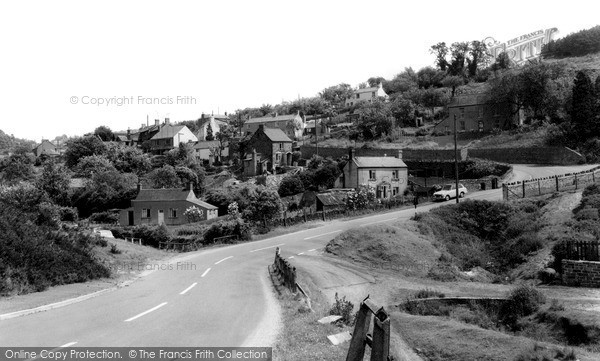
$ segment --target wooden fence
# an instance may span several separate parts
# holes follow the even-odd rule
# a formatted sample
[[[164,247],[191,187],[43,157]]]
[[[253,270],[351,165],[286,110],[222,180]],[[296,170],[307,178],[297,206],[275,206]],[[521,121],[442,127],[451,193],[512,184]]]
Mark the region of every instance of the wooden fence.
[[[296,276],[296,268],[289,264],[288,260],[284,259],[280,256],[280,250],[277,246],[275,253],[275,258],[273,266],[275,271],[279,277],[281,277],[285,286],[291,291],[295,293],[297,291]]]
[[[349,348],[346,361],[362,361],[364,357],[365,349],[367,345],[371,347],[371,361],[386,361],[390,360],[389,350],[390,348],[390,319],[383,307],[378,307],[367,297],[361,303],[360,308],[356,317],[356,322]],[[373,335],[368,334],[370,327],[372,315],[375,315],[373,322]]]
[[[566,249],[565,250],[566,255],[565,259],[571,260],[594,261],[600,261],[600,241],[570,241],[565,244]]]
[[[571,174],[560,175],[510,183],[502,185],[503,195],[503,200],[510,200],[542,195],[562,191],[576,190],[585,188],[587,185],[600,182],[600,168],[596,168],[587,171]]]

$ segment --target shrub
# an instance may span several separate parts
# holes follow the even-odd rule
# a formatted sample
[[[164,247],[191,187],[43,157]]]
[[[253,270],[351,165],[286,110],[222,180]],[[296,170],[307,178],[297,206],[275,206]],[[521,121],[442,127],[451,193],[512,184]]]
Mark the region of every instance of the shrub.
[[[60,207],[58,208],[60,220],[66,222],[74,222],[78,221],[78,213],[76,208],[72,207]]]
[[[238,219],[220,221],[211,225],[208,229],[204,234],[204,244],[210,244],[214,242],[216,238],[228,236],[233,236],[238,239],[245,241],[251,239],[251,234],[250,227],[243,219],[237,218]]]
[[[121,254],[122,252],[122,251],[118,249],[116,244],[111,244],[111,248],[110,252],[113,254]]]
[[[534,287],[526,285],[521,285],[512,290],[506,302],[500,307],[499,317],[502,323],[513,330],[519,329],[518,322],[521,317],[529,316],[539,310],[540,306],[545,302],[545,296]]]
[[[422,289],[417,292],[414,296],[414,298],[418,299],[427,298],[444,298],[445,294],[441,292],[426,288],[427,289]]]
[[[255,182],[257,185],[261,185],[266,186],[266,182],[267,178],[265,175],[260,175],[255,177]]]
[[[111,224],[118,223],[119,219],[119,214],[114,212],[106,211],[104,212],[94,213],[89,217],[89,221],[94,223]]]
[[[293,195],[304,192],[304,186],[301,179],[297,176],[289,176],[282,179],[278,191],[280,197],[284,197]]]
[[[353,313],[354,305],[350,301],[346,300],[345,295],[342,299],[338,298],[338,294],[336,292],[335,297],[335,301],[331,308],[329,312],[330,315],[338,315],[342,317],[340,321],[345,324],[348,325],[352,324],[353,320]]]
[[[152,225],[148,225],[144,224],[133,227],[132,232],[132,237],[137,238],[141,238],[144,245],[152,246],[158,248],[161,243],[169,242],[172,238],[167,228],[164,224],[159,226]]]

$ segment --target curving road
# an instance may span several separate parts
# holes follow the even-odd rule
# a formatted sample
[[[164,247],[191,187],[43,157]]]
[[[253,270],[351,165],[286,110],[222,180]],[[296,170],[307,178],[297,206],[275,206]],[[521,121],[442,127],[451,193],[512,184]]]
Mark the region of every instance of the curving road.
[[[0,320],[0,346],[20,347],[33,346],[53,347],[116,346],[272,346],[280,324],[278,306],[271,289],[266,268],[273,260],[275,247],[281,247],[283,257],[301,257],[305,254],[319,251],[330,240],[344,230],[393,220],[409,218],[415,213],[413,208],[356,219],[332,221],[320,227],[255,242],[190,253],[170,263],[151,265],[154,271],[128,286],[72,305],[26,316]],[[580,171],[594,166],[544,167],[515,165],[511,181]],[[501,189],[471,193],[466,198],[496,200],[501,199]],[[418,206],[420,213],[443,203]]]

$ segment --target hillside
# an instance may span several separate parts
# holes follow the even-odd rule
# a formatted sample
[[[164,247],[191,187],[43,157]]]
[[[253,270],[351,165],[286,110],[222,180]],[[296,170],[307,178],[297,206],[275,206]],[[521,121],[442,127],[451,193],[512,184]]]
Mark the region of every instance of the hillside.
[[[21,146],[33,147],[36,142],[28,140],[16,138],[12,135],[7,135],[4,131],[0,130],[0,154],[6,154],[13,151],[16,147]]]

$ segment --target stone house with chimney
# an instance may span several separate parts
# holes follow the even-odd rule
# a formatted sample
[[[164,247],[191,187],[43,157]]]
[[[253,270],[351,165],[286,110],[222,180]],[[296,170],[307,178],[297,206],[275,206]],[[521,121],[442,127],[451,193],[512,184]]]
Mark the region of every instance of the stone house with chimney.
[[[197,129],[195,134],[199,141],[207,141],[206,137],[208,133],[207,128],[208,130],[209,124],[212,131],[212,135],[216,140],[216,135],[220,130],[221,127],[227,125],[229,120],[227,114],[223,115],[216,114],[216,115],[210,114],[212,115],[205,114],[203,113],[197,121]]]
[[[38,157],[42,156],[42,155],[50,157],[56,157],[60,155],[60,154],[57,148],[53,143],[46,139],[42,139],[41,143],[35,147],[34,147],[32,151],[35,156]]]
[[[249,176],[253,176],[262,174],[266,171],[273,172],[277,166],[287,166],[292,165],[292,141],[281,129],[275,128],[269,128],[261,124],[248,141],[246,147],[247,151],[244,158],[244,175]]]
[[[407,187],[408,183],[408,170],[407,166],[402,160],[402,150],[398,150],[395,157],[390,156],[378,157],[359,157],[355,156],[354,148],[349,148],[349,159],[343,169],[343,172],[336,185],[339,188],[356,188],[360,185],[372,187],[375,191],[377,199],[384,199],[403,194]]]
[[[160,129],[149,141],[150,150],[152,154],[158,155],[162,154],[166,151],[179,147],[179,144],[194,143],[198,141],[197,137],[184,125],[172,125],[169,123],[165,123]]]
[[[136,198],[131,201],[131,207],[120,211],[120,224],[125,226],[130,225],[151,224],[158,225],[163,224],[168,225],[179,225],[188,223],[188,220],[184,213],[189,207],[196,207],[202,211],[202,220],[212,219],[218,216],[218,207],[212,205],[201,200],[196,197],[191,185],[183,189],[179,188],[171,189],[143,189],[138,185],[138,194]]]
[[[361,102],[372,102],[377,99],[381,97],[382,98],[387,98],[387,95],[383,89],[381,83],[376,87],[372,87],[359,89],[355,90],[351,96],[345,100],[345,107],[353,106]]]

